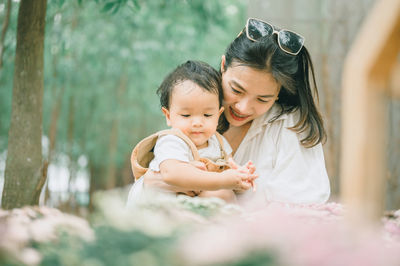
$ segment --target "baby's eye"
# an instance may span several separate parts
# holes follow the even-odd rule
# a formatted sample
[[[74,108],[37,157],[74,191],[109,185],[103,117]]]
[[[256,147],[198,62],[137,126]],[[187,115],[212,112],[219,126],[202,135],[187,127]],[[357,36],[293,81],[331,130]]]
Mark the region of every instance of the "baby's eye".
[[[190,117],[190,115],[188,114],[181,114],[182,117]]]
[[[214,115],[211,114],[204,114],[205,117],[210,117]]]

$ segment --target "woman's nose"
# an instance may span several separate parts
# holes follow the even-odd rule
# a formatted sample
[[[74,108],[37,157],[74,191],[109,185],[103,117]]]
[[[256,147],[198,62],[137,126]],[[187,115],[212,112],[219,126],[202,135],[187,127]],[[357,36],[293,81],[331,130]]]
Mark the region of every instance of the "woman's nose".
[[[249,111],[251,107],[250,99],[246,98],[241,98],[235,105],[235,109],[241,113],[242,114],[246,114],[250,113]]]

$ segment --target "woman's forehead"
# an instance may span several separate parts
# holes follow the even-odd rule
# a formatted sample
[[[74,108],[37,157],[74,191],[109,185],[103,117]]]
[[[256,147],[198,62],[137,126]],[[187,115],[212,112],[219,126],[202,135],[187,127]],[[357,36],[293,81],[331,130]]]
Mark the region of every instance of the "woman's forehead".
[[[257,69],[252,67],[234,63],[223,72],[222,78],[224,83],[228,83],[231,85],[237,86],[241,89],[246,90],[248,93],[260,95],[265,95],[269,93],[273,92],[279,88],[279,84],[269,71]]]

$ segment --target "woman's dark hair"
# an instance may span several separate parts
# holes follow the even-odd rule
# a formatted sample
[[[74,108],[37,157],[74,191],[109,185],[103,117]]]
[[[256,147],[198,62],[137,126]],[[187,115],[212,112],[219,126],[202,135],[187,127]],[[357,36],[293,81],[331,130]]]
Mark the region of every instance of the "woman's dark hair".
[[[225,60],[224,71],[233,64],[238,64],[270,72],[281,86],[278,102],[282,107],[281,112],[274,120],[283,114],[298,110],[300,114],[299,122],[290,129],[298,133],[305,133],[305,137],[301,140],[301,144],[306,147],[311,147],[326,140],[326,134],[321,115],[314,101],[314,95],[318,100],[318,95],[313,66],[310,56],[306,48],[303,46],[299,54],[295,56],[282,51],[278,45],[276,34],[269,36],[262,37],[259,41],[255,42],[248,39],[245,34],[241,34],[228,46],[225,56]],[[310,83],[310,76],[312,79],[312,87]]]
[[[223,106],[222,105],[223,96],[221,82],[221,77],[220,73],[211,66],[206,63],[199,61],[188,61],[185,63],[180,65],[174,70],[165,78],[160,86],[157,91],[157,94],[160,98],[160,103],[163,108],[169,109],[170,105],[170,98],[172,94],[174,87],[178,84],[185,81],[189,80],[191,81],[206,91],[213,93],[217,95],[219,100],[219,107]]]

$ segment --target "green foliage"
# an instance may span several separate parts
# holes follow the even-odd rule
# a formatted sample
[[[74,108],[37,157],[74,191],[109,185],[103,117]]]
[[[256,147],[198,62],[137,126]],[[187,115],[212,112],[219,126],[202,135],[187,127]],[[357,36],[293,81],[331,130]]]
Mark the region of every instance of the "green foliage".
[[[275,266],[279,266],[280,264],[277,259],[276,255],[272,254],[272,252],[266,252],[266,250],[257,250],[250,252],[243,257],[235,261],[230,261],[225,263],[217,264],[215,265],[218,266]]]
[[[7,33],[5,36],[4,45],[3,66],[0,70],[0,151],[4,150],[7,146],[8,136],[8,131],[10,123],[11,111],[12,86],[13,82],[14,66],[14,61],[16,41],[16,33],[18,8],[17,4],[13,3],[13,7],[11,10],[10,19]],[[0,21],[3,22],[5,18],[5,0],[4,3],[4,8],[2,12],[0,12]]]
[[[226,205],[225,201],[218,198],[210,198],[206,200],[202,198],[195,197],[193,198],[181,195],[177,197],[177,201],[181,204],[184,209],[195,213],[205,217],[211,217],[221,213],[228,214],[237,214],[241,213],[241,209],[235,205]]]
[[[52,117],[58,113],[55,148],[57,153],[66,153],[74,163],[81,154],[86,155],[92,168],[97,168],[99,173],[96,179],[104,179],[108,168],[113,164],[119,170],[129,158],[131,150],[139,140],[155,131],[166,127],[155,92],[162,80],[173,68],[189,59],[205,61],[217,68],[226,47],[241,29],[245,20],[245,0],[216,1],[210,0],[170,0],[113,0],[79,1],[52,0],[48,2],[46,24],[45,53],[45,76],[43,130],[45,135],[49,137],[52,124]],[[7,47],[4,66],[0,78],[0,150],[6,149],[11,105],[11,97],[13,73],[12,67],[15,44],[18,3],[13,6],[10,28],[6,40]]]
[[[76,238],[66,235],[60,238],[56,244],[52,243],[41,244],[38,248],[43,256],[42,266],[69,265],[175,265],[169,253],[176,240],[176,236],[170,236],[166,237],[160,236],[151,236],[137,230],[123,231],[109,225],[94,228],[96,241],[88,242],[84,242],[80,241]]]

